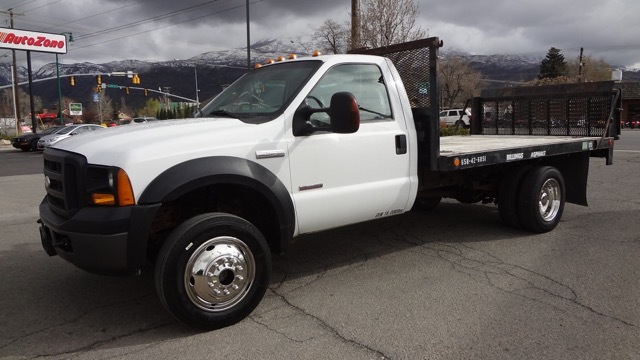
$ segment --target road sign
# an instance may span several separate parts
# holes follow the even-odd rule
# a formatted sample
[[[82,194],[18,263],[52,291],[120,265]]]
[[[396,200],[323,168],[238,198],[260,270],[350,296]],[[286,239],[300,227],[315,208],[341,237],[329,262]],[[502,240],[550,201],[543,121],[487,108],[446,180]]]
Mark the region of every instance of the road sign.
[[[100,98],[99,94],[95,93],[93,95],[93,101],[95,102],[99,102]]]
[[[119,88],[119,85],[115,84],[107,84],[106,87],[109,88]]]
[[[69,105],[70,115],[82,115],[82,103],[70,103]]]
[[[42,52],[63,54],[67,53],[67,40],[65,35],[21,30],[10,28],[0,28],[0,49],[10,49]]]

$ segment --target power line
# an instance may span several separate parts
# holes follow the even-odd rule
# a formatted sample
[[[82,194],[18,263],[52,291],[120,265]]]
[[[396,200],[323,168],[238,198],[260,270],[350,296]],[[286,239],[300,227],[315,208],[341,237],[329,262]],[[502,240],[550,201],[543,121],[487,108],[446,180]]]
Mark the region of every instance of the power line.
[[[62,1],[63,0],[56,0],[52,2],[38,7],[29,9],[28,10],[24,10],[22,11],[26,12],[38,9],[49,6]]]
[[[197,17],[174,23],[163,26],[158,27],[144,31],[138,32],[134,34],[130,34],[112,39],[102,41],[95,43],[77,47],[74,49],[78,49],[90,47],[110,42],[127,38],[140,35],[146,33],[177,25],[183,23],[199,19],[205,17],[244,7],[246,5],[237,5],[239,6],[232,7],[227,9],[205,14]],[[249,4],[254,4],[265,0],[255,0]]]
[[[154,31],[173,26],[183,23],[199,19],[205,17],[233,10],[244,7],[244,4],[229,8],[208,13],[192,18],[182,21],[158,27],[144,31],[138,32],[134,34],[130,34],[122,36],[107,40],[101,41],[94,43],[81,46],[74,46],[73,49],[81,49],[103,44],[106,43],[131,37]],[[255,0],[249,3],[254,4],[265,0]],[[209,1],[214,2],[219,0]],[[41,55],[37,57],[45,56]]]
[[[220,0],[212,0],[204,3],[192,6],[178,10],[159,15],[139,21],[103,30],[98,31],[84,35],[81,35],[77,38],[83,39],[89,37],[100,35],[104,35],[106,33],[113,32],[126,29],[132,27],[145,24],[153,21],[163,19],[185,12],[191,11],[197,8],[208,5],[215,2]]]

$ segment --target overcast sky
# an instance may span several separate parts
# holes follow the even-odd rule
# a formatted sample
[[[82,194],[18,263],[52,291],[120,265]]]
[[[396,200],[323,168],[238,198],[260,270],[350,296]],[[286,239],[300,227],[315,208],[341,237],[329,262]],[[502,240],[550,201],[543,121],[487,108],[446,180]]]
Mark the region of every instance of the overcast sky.
[[[246,47],[246,0],[25,0],[0,0],[0,12],[12,8],[14,13],[14,28],[54,33],[71,32],[75,41],[60,58],[61,63],[89,62],[100,63],[123,59],[155,60],[185,59],[210,51]],[[640,68],[640,1],[635,0],[415,0],[419,5],[418,25],[431,36],[438,36],[443,40],[446,48],[453,48],[474,54],[527,54],[544,56],[550,47],[560,48],[566,59],[578,57],[580,47],[584,48],[585,55],[606,59],[610,64]],[[351,0],[250,0],[250,34],[252,43],[264,38],[279,38],[285,41],[309,41],[314,31],[324,20],[349,21]],[[35,68],[45,63],[55,61],[55,55],[32,53]],[[9,51],[0,49],[0,63],[10,62]],[[1,27],[9,27],[8,14],[0,13]],[[19,52],[18,65],[26,66],[25,52]]]

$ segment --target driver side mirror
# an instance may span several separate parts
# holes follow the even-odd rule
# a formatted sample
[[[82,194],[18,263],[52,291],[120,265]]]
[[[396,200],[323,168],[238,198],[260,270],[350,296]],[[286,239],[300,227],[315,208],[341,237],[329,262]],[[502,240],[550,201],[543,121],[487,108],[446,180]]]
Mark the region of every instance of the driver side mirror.
[[[293,136],[306,136],[318,131],[330,131],[336,133],[346,134],[358,132],[360,121],[358,105],[355,97],[352,93],[346,92],[340,92],[333,94],[329,108],[314,109],[305,103],[301,104],[295,112],[293,120]],[[320,112],[324,112],[328,114],[330,119],[330,128],[324,127],[318,127],[310,122],[310,115]]]
[[[358,132],[360,121],[358,105],[355,96],[349,92],[339,92],[332,95],[330,107],[328,113],[330,117],[332,131],[336,133],[348,134]]]

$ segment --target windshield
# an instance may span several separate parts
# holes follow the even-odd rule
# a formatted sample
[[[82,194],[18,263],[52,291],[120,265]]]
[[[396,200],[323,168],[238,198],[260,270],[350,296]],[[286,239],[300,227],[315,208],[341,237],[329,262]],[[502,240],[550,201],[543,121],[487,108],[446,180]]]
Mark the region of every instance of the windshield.
[[[68,126],[58,132],[55,133],[57,134],[67,134],[76,129],[76,126]]]
[[[301,88],[322,63],[318,60],[308,61],[287,62],[267,66],[250,71],[235,82],[203,108],[201,116],[224,116],[236,118],[244,122],[253,123],[262,123],[273,119],[278,116],[291,101]]]
[[[46,129],[41,132],[42,135],[47,134],[51,134],[56,132],[62,129],[64,127],[60,126],[55,126]]]

